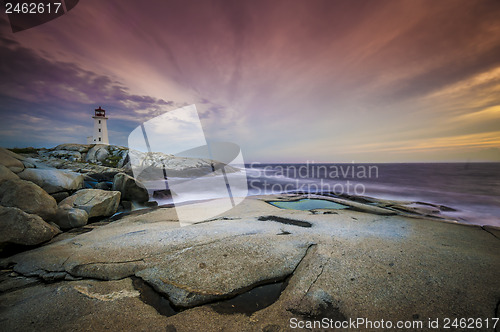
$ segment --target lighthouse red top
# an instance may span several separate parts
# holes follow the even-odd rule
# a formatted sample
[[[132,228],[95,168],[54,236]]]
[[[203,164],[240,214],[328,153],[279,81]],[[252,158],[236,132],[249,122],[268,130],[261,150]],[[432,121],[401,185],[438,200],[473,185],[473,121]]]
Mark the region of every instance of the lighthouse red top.
[[[95,116],[98,117],[105,117],[105,110],[101,108],[101,107],[100,105],[98,109],[95,109]]]

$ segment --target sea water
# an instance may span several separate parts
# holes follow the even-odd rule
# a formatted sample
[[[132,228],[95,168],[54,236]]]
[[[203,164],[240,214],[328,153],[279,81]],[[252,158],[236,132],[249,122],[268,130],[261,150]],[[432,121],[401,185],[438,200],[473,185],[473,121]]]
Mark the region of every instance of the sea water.
[[[456,212],[447,212],[447,215],[465,223],[500,226],[500,163],[396,163],[374,164],[320,164],[316,163],[298,164],[267,164],[253,163],[246,166],[249,189],[249,195],[256,195],[299,192],[320,193],[332,193],[365,196],[386,199],[425,202],[448,206],[456,210]]]
[[[446,216],[463,223],[500,226],[500,163],[396,163],[374,164],[323,164],[315,163],[293,164],[270,164],[255,163],[245,165],[241,172],[232,175],[235,176],[247,176],[248,195],[259,195],[302,192],[317,194],[326,193],[368,196],[376,198],[429,203],[443,205],[456,210],[456,212],[446,212]],[[199,186],[204,189],[183,196],[183,203],[224,197],[221,193],[213,190],[208,186]],[[170,204],[172,200],[159,200],[158,204]],[[162,184],[163,189],[169,184]]]
[[[319,199],[313,199],[305,198],[307,199],[302,199],[294,201],[274,201],[268,202],[277,207],[284,209],[291,209],[300,210],[307,211],[305,210],[324,209],[345,209],[350,207],[345,205],[336,203],[331,201]]]

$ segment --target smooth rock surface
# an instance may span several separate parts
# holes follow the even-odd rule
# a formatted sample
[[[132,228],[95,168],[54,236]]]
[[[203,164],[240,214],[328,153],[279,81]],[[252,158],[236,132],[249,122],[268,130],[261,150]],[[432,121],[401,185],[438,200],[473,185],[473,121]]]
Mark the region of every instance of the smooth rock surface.
[[[0,184],[8,180],[20,179],[19,178],[19,177],[8,168],[5,166],[0,164]]]
[[[47,193],[54,193],[64,191],[79,190],[77,189],[83,188],[83,175],[71,171],[52,169],[25,169],[24,171],[18,174],[19,177],[32,182],[43,188]]]
[[[181,228],[173,208],[162,208],[134,212],[116,221],[83,234],[7,258],[3,266],[11,264],[17,273],[52,280],[80,277],[107,280],[140,277],[179,305],[198,306],[161,319],[161,326],[147,326],[152,329],[186,331],[201,330],[216,331],[223,330],[262,331],[289,330],[290,318],[307,319],[328,317],[343,319],[363,317],[372,320],[420,320],[470,317],[493,318],[500,295],[500,241],[493,233],[482,228],[398,215],[379,215],[349,210],[336,210],[334,214],[314,214],[308,211],[282,210],[265,202],[279,198],[274,196],[248,198],[241,204],[210,221]],[[76,317],[84,308],[65,287],[91,281],[63,281],[36,289],[31,292],[20,290],[1,295],[0,300],[12,318],[4,324],[24,324],[32,320],[35,328],[62,330],[73,327],[71,320],[48,321],[36,318],[53,312],[49,303],[63,303],[69,317]],[[291,275],[278,299],[269,306],[250,315],[238,314],[220,314],[207,302],[242,293],[269,279],[283,278]],[[89,329],[99,323],[108,326],[109,319],[96,314],[95,320],[82,322],[81,330]],[[97,291],[87,288],[84,293],[90,291],[95,301],[116,296],[112,291]],[[101,290],[118,283],[103,280],[94,286]],[[123,327],[130,317],[122,317],[111,326]],[[142,311],[129,314],[139,320],[144,318]],[[302,223],[288,224],[279,220],[296,220]],[[61,287],[59,292],[52,291],[56,284]],[[263,216],[277,217],[259,220]],[[121,284],[122,290],[132,290]],[[116,309],[111,302],[107,307]],[[299,226],[308,223],[310,227]]]
[[[0,312],[1,330],[6,331],[145,331],[165,331],[166,317],[162,316],[151,306],[141,301],[139,292],[134,288],[130,279],[119,280],[121,281],[103,282],[92,280],[84,280],[45,285],[38,284],[28,288],[22,288],[0,295],[1,308]]]
[[[23,171],[24,169],[24,167],[9,167],[9,168],[13,173],[17,174]]]
[[[36,245],[49,240],[57,234],[59,233],[59,230],[45,222],[43,219],[36,215],[27,213],[15,207],[6,207],[0,206],[0,244],[4,244],[8,243],[26,245]]]
[[[56,212],[57,206],[55,199],[38,186],[32,182],[19,179],[14,180],[10,180],[3,182],[0,186],[0,204],[9,207],[16,207],[28,213],[37,215],[47,221],[51,220],[54,216]]]
[[[177,306],[187,307],[209,302],[234,294],[242,293],[244,289],[268,281],[282,280],[287,276],[291,274],[304,255],[310,244],[299,239],[291,240],[284,237],[268,236],[263,235],[254,237],[245,236],[230,238],[222,242],[210,243],[186,249],[180,257],[175,255],[152,261],[152,266],[135,274],[151,284],[160,292],[166,294],[171,301]]]
[[[4,148],[0,148],[0,164],[8,168],[14,168],[15,170],[20,169],[24,169],[24,166],[22,162],[22,157]]]
[[[76,193],[60,202],[59,205],[69,205],[86,211],[89,218],[104,216],[111,216],[117,211],[121,194],[117,191],[107,191],[99,189],[84,189],[76,192]]]
[[[128,175],[123,173],[119,173],[114,176],[112,190],[119,191],[121,192],[121,199],[124,200],[133,201],[141,203],[147,202],[149,199],[149,195],[147,189],[141,184],[136,182],[135,179]]]

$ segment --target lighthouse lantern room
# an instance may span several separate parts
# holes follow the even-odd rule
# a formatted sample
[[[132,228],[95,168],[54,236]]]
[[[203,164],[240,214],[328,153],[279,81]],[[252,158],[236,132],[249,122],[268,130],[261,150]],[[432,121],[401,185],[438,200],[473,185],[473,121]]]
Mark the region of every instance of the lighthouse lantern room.
[[[88,142],[86,143],[93,144],[109,144],[108,134],[107,127],[107,121],[108,117],[106,117],[105,110],[100,107],[99,105],[99,109],[95,109],[95,113],[93,117],[94,121],[94,128],[92,137],[88,137]]]

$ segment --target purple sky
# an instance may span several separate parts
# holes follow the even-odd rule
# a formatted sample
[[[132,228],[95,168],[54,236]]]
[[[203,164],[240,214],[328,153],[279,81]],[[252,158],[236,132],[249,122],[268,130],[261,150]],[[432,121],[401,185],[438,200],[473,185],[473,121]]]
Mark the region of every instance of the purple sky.
[[[0,14],[0,145],[50,147],[67,142],[84,143],[92,131],[92,111],[100,105],[107,110],[111,144],[126,145],[129,133],[141,123],[167,111],[189,104],[196,104],[208,139],[239,143],[246,162],[306,162],[500,161],[500,0],[461,1],[331,1],[137,1],[85,0],[60,18],[34,28],[12,34],[5,14]]]

